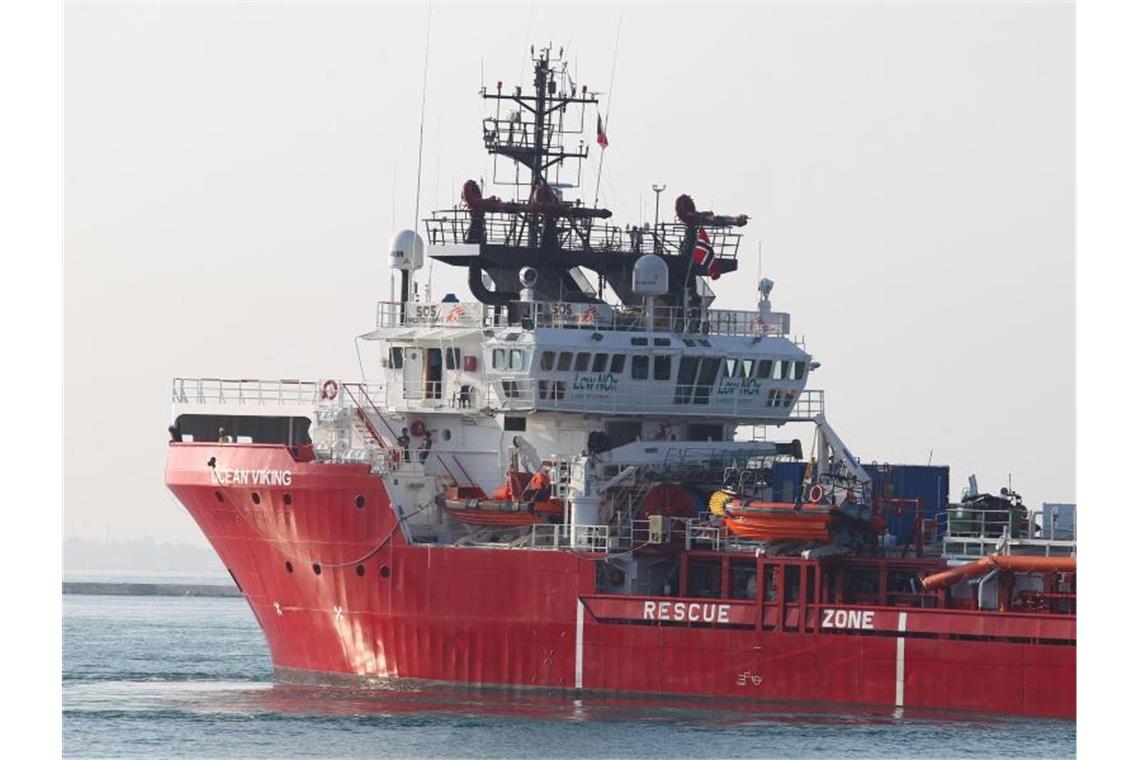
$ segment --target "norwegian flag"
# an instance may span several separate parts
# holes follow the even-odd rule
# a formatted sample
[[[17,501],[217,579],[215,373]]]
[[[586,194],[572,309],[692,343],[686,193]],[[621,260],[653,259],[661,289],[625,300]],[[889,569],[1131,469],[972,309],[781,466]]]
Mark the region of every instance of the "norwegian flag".
[[[712,280],[718,279],[721,273],[719,263],[711,244],[709,237],[705,229],[702,227],[698,229],[693,255],[694,261],[700,271],[708,274]]]
[[[608,139],[605,133],[605,129],[600,112],[597,117],[597,142],[603,149],[609,146]]]

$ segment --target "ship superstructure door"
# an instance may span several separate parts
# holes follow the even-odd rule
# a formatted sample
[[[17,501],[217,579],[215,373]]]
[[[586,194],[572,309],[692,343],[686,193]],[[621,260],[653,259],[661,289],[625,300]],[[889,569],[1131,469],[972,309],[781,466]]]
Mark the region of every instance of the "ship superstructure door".
[[[405,350],[403,373],[404,399],[419,400],[423,398],[424,390],[424,349],[417,346],[411,346]]]

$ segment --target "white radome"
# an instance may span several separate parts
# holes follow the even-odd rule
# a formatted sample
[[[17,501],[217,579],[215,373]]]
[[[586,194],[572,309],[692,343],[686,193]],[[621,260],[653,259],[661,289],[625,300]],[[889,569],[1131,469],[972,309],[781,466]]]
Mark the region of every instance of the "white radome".
[[[390,266],[397,270],[417,270],[423,267],[424,261],[424,244],[420,235],[412,229],[406,229],[398,232],[391,238],[389,256]]]

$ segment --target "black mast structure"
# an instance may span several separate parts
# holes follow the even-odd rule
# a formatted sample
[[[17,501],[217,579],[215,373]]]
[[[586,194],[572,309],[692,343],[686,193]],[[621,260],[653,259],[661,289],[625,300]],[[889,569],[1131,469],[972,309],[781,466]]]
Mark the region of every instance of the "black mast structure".
[[[545,47],[536,52],[532,46],[533,92],[524,93],[520,86],[504,93],[501,80],[492,92],[483,86],[481,96],[493,105],[493,114],[483,120],[483,146],[494,158],[491,183],[514,188],[514,200],[484,196],[482,184],[469,179],[462,188],[462,205],[435,212],[425,222],[428,235],[428,255],[440,262],[468,268],[468,285],[477,299],[487,304],[508,304],[520,298],[519,271],[524,267],[536,269],[535,301],[599,303],[600,297],[582,271],[591,270],[626,304],[640,304],[642,299],[631,291],[633,265],[642,255],[656,252],[670,267],[670,293],[656,300],[661,306],[706,305],[713,299],[708,287],[702,304],[688,295],[700,293],[696,278],[710,275],[708,264],[694,265],[694,254],[701,234],[718,259],[714,276],[735,270],[739,235],[728,228],[744,223],[747,217],[720,217],[708,212],[692,212],[678,222],[661,224],[650,230],[646,223],[624,228],[604,222],[613,215],[608,209],[586,207],[581,200],[563,200],[563,192],[580,186],[582,162],[589,158],[587,111],[596,116],[598,100],[585,86],[574,83],[562,54]],[[494,289],[483,283],[486,274]]]

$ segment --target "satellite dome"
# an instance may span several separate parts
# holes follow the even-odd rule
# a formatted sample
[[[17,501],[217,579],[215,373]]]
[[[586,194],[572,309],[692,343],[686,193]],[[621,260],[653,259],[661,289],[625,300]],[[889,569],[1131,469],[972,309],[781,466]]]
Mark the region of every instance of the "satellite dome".
[[[647,254],[639,258],[634,265],[633,276],[633,292],[638,295],[645,296],[656,296],[668,293],[669,287],[669,277],[668,266],[664,259],[657,255]]]
[[[414,230],[407,229],[397,232],[390,240],[390,264],[393,269],[400,270],[414,270],[422,268],[424,261],[424,246],[422,238]]]

